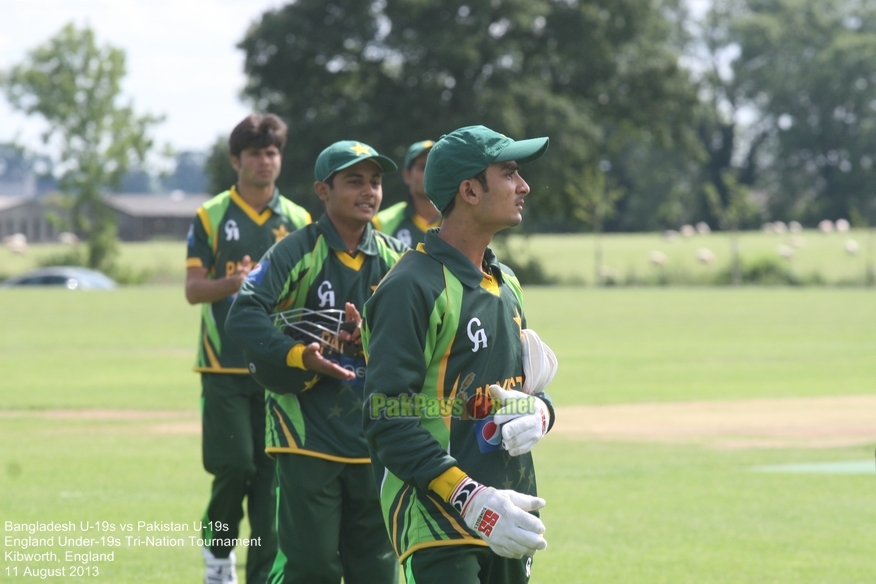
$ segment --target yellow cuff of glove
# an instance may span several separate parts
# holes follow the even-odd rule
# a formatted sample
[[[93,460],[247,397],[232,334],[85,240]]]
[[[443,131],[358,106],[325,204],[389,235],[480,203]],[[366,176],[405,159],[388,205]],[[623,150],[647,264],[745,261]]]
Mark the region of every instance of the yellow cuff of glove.
[[[467,476],[460,468],[454,466],[449,469],[431,481],[428,488],[441,496],[444,501],[448,502],[454,490]]]
[[[303,353],[305,349],[305,344],[297,344],[291,348],[287,355],[286,360],[287,366],[307,370],[303,363]]]

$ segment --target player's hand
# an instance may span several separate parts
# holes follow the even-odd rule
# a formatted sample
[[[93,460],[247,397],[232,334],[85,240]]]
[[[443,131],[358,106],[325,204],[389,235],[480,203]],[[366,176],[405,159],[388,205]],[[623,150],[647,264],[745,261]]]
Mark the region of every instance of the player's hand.
[[[339,334],[339,337],[341,341],[357,344],[361,345],[361,327],[362,317],[354,304],[347,302],[345,305],[345,325],[348,323],[352,323],[356,326],[350,331],[342,329]]]
[[[524,375],[523,392],[530,395],[541,392],[553,380],[558,368],[558,361],[555,355],[548,345],[544,343],[532,329],[522,329],[521,338],[523,353],[523,369]]]
[[[461,514],[467,526],[478,534],[496,554],[508,558],[520,558],[524,556],[531,556],[547,547],[547,543],[543,536],[545,528],[541,520],[527,512],[542,508],[546,504],[543,499],[508,490],[499,490],[482,485],[467,477],[455,489],[448,502]]]
[[[236,269],[235,272],[230,275],[229,278],[233,279],[236,285],[236,290],[239,290],[253,266],[249,255],[245,255]]]
[[[356,378],[355,373],[342,367],[336,363],[325,358],[320,351],[320,343],[314,342],[307,345],[302,354],[302,362],[306,369],[313,371],[319,374],[324,375],[343,380],[351,380]]]
[[[537,397],[514,390],[505,390],[494,383],[490,388],[490,394],[501,406],[494,416],[493,422],[501,427],[502,439],[502,447],[506,449],[511,456],[517,456],[529,452],[544,436],[547,432],[550,419],[550,413],[544,401]]]

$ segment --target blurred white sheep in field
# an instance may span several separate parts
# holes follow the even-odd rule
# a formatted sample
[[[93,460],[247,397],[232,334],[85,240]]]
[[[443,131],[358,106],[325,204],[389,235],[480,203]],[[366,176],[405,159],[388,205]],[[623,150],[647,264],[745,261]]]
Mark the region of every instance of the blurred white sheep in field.
[[[774,233],[775,231],[774,224],[771,222],[767,222],[763,224],[762,223],[761,230],[765,233]]]
[[[67,245],[74,245],[79,243],[79,239],[77,235],[71,232],[62,232],[58,234],[57,238],[60,243]]]
[[[711,233],[711,230],[709,226],[706,222],[700,221],[695,226],[697,232],[702,235],[707,235]]]
[[[17,234],[10,235],[3,238],[3,242],[12,253],[23,255],[27,253],[28,251],[27,239],[25,235],[21,233],[15,233]]]
[[[694,227],[688,224],[681,226],[680,231],[681,235],[685,237],[692,237],[696,232]]]
[[[801,236],[791,236],[789,240],[790,245],[795,248],[802,248],[805,244],[805,239]]]
[[[834,231],[834,225],[832,221],[826,219],[819,222],[818,227],[819,231],[823,233],[830,233]]]
[[[661,266],[665,266],[668,262],[668,258],[666,254],[661,251],[654,250],[649,253],[648,258],[650,263],[654,265]]]
[[[837,231],[841,233],[848,232],[850,228],[850,224],[848,220],[840,218],[836,221],[835,226]]]
[[[850,255],[857,255],[860,249],[859,243],[853,239],[848,239],[845,243],[844,248],[846,252]]]
[[[778,254],[785,259],[789,260],[793,259],[795,254],[794,250],[789,245],[782,244],[777,247]]]
[[[671,230],[665,230],[663,233],[664,238],[668,241],[672,242],[676,241],[679,235],[678,231],[670,229]]]
[[[800,222],[796,221],[791,221],[788,225],[789,230],[793,233],[798,233],[802,232],[802,226]]]
[[[716,255],[710,249],[706,248],[698,248],[696,255],[697,260],[701,263],[708,264],[713,264],[716,260]]]
[[[774,221],[773,224],[773,229],[775,233],[782,234],[786,233],[788,230],[787,226],[784,222],[780,221]]]

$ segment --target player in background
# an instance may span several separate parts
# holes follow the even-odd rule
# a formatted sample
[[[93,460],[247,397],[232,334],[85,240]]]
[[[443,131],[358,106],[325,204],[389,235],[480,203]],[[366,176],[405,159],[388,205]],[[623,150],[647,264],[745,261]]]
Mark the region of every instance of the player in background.
[[[429,151],[434,144],[430,139],[412,144],[407,151],[403,164],[403,180],[410,190],[407,200],[393,205],[378,213],[374,221],[376,228],[402,241],[412,248],[422,242],[426,231],[430,228],[440,226],[441,215],[426,194],[423,185],[424,171]]]
[[[199,208],[188,233],[185,294],[189,304],[201,304],[202,314],[198,354],[195,370],[201,373],[202,453],[204,467],[213,477],[210,499],[203,520],[205,539],[225,540],[237,538],[245,499],[252,538],[261,538],[261,545],[247,548],[246,582],[264,583],[276,554],[277,544],[274,522],[274,483],[273,462],[264,454],[265,436],[264,391],[248,374],[241,347],[225,333],[223,324],[234,297],[251,268],[252,258],[258,258],[286,235],[311,223],[310,215],[301,207],[282,197],[274,185],[281,169],[282,153],[287,137],[287,126],[279,117],[270,115],[249,115],[235,127],[229,138],[230,161],[238,176],[237,183]],[[207,584],[237,583],[234,549],[222,541],[203,549]]]
[[[382,282],[364,308],[361,334],[368,361],[363,418],[388,531],[408,582],[435,584],[441,582],[507,584],[528,582],[534,554],[547,546],[543,524],[534,512],[546,503],[537,496],[535,471],[530,451],[552,426],[555,413],[550,399],[543,391],[557,369],[554,355],[527,326],[520,286],[513,273],[498,261],[488,245],[496,232],[519,224],[529,187],[518,172],[521,165],[539,158],[549,146],[547,137],[516,142],[482,126],[461,128],[443,137],[432,147],[425,171],[425,190],[444,217],[440,228],[427,231],[424,245],[405,255]]]
[[[374,229],[371,222],[382,201],[382,174],[398,169],[394,163],[364,143],[341,140],[324,149],[315,162],[315,190],[327,209],[317,222],[287,237],[269,250],[246,279],[226,321],[226,330],[244,346],[250,371],[267,389],[266,405],[268,418],[267,452],[275,458],[279,489],[277,516],[279,551],[268,582],[275,584],[339,583],[342,577],[349,583],[396,584],[398,566],[382,520],[361,421],[365,364],[359,339],[359,309],[408,246]],[[341,329],[352,322],[353,329]]]

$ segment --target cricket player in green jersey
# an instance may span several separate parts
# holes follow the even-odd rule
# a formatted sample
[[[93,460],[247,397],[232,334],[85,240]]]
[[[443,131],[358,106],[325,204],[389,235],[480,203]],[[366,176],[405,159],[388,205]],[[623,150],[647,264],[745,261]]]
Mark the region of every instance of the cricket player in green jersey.
[[[203,550],[207,584],[237,582],[234,551],[228,540],[237,539],[246,499],[251,535],[260,544],[248,548],[246,571],[247,582],[265,582],[276,553],[277,541],[274,523],[274,464],[264,452],[265,438],[264,391],[250,376],[245,364],[242,348],[225,333],[223,324],[234,297],[251,267],[251,258],[258,258],[286,235],[311,223],[310,215],[301,207],[282,197],[275,187],[287,134],[286,124],[275,115],[251,115],[238,124],[231,133],[229,143],[231,162],[238,175],[237,184],[206,202],[197,212],[188,234],[186,297],[191,304],[200,303],[202,308],[201,330],[195,371],[202,373],[202,452],[204,468],[214,476],[210,500],[202,522],[204,539],[212,543]]]
[[[404,256],[382,282],[364,308],[361,336],[368,361],[363,419],[388,532],[409,584],[436,584],[440,582],[507,584],[528,582],[534,553],[545,548],[544,526],[535,512],[546,503],[537,496],[535,471],[530,451],[554,423],[554,409],[544,390],[556,371],[556,360],[549,348],[527,327],[520,286],[511,270],[499,263],[488,245],[497,231],[519,224],[528,186],[518,172],[520,165],[538,159],[548,147],[548,138],[515,141],[482,126],[461,128],[443,137],[431,148],[425,172],[425,190],[444,216],[440,228],[427,231],[424,243]]]
[[[408,200],[393,205],[379,212],[372,223],[377,229],[391,235],[412,247],[422,242],[427,229],[440,226],[441,217],[439,212],[425,193],[423,183],[424,171],[429,151],[435,143],[430,140],[416,142],[409,147],[403,162],[403,179],[409,190]]]
[[[374,229],[371,222],[382,200],[382,175],[397,168],[393,162],[362,142],[340,141],[326,148],[316,160],[314,189],[327,209],[317,222],[289,236],[270,249],[249,274],[226,320],[226,330],[244,346],[250,371],[267,389],[267,452],[275,458],[278,481],[277,525],[280,548],[268,582],[272,584],[313,583],[350,583],[397,584],[398,565],[384,527],[361,423],[365,366],[358,330],[359,311],[383,277],[408,248],[405,244]]]

